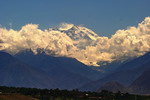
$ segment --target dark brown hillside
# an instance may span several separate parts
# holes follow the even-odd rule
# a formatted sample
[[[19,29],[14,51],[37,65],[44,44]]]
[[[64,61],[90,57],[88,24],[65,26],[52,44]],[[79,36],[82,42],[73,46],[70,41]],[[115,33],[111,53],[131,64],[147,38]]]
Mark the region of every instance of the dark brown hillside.
[[[28,96],[27,96],[20,94],[0,94],[0,100],[38,100],[38,99]]]

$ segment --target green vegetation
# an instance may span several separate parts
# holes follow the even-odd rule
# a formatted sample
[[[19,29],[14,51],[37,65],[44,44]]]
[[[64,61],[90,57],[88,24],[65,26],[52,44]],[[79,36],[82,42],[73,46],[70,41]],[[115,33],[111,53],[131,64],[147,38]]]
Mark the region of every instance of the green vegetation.
[[[122,93],[120,92],[114,93],[107,91],[104,90],[99,93],[95,92],[82,92],[77,90],[77,89],[69,91],[68,90],[50,89],[51,90],[45,89],[28,88],[22,88],[10,87],[0,86],[0,100],[150,100],[150,96],[133,95],[132,95],[128,93]]]

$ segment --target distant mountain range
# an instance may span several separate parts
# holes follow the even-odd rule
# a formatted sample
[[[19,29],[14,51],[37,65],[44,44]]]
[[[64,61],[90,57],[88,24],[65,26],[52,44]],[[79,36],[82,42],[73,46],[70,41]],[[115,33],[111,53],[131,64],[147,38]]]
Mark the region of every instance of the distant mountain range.
[[[100,75],[101,72],[97,71],[98,70],[94,70],[89,66],[87,66],[80,62],[75,59],[71,58],[63,57],[56,57],[47,55],[44,53],[35,54],[31,51],[24,51],[26,52],[19,53],[13,56],[15,57],[22,61],[23,62],[24,62],[34,67],[47,72],[50,74],[50,72],[48,71],[54,70],[56,70],[57,73],[61,73],[61,72],[63,73],[68,72],[73,73],[79,75],[81,76],[79,77],[84,77],[90,80],[94,80],[99,79]],[[55,73],[54,71],[52,72]],[[67,71],[64,71],[65,70]]]
[[[129,90],[133,93],[144,94],[150,94],[150,76],[149,78],[150,74],[150,63],[148,63],[142,67],[147,66],[149,66],[149,69],[145,70],[142,74],[143,75],[141,75],[135,80],[133,82],[130,86],[129,88],[132,90]]]
[[[105,77],[101,77],[106,72],[103,72],[95,70],[91,67],[85,65],[72,58],[61,57],[57,57],[49,56],[44,53],[41,53],[36,55],[30,51],[25,51],[21,53],[19,53],[13,56],[5,52],[0,51],[0,85],[3,86],[29,87],[44,88],[49,88],[72,89],[79,88],[80,90],[89,91],[96,91],[107,90],[115,92],[119,91],[124,92],[136,93],[141,94],[146,94],[150,93],[149,79],[150,67],[150,53],[145,54],[145,55],[135,59],[127,62],[114,69],[108,73],[107,72]]]
[[[81,63],[76,60],[71,58],[61,57],[57,57],[49,56],[44,53],[38,54],[36,55],[34,54],[30,51],[26,52],[20,53],[16,55],[15,56],[15,57],[26,63],[27,63],[32,66],[45,72],[59,84],[59,88],[69,89],[76,88],[92,80],[97,79],[99,78],[100,74],[100,72],[92,69],[89,67]]]
[[[24,26],[19,30],[8,30],[4,28],[0,28],[1,31],[0,36],[0,85],[13,86],[25,87],[48,88],[73,89],[77,88],[84,91],[99,91],[105,89],[112,91],[116,91],[118,90],[123,92],[125,91],[133,93],[148,94],[150,93],[149,82],[150,58],[150,45],[149,41],[150,35],[149,36],[150,17],[146,17],[144,21],[140,23],[137,27],[131,27],[126,30],[118,30],[111,38],[99,36],[91,30],[87,28],[80,25],[78,26],[71,24],[64,23],[57,27],[44,30],[39,29],[37,24],[28,24]]]
[[[13,56],[9,55],[9,54],[4,52],[0,52],[0,75],[1,79],[0,81],[0,85],[17,86],[29,87],[46,88],[51,88],[70,89],[74,89],[79,87],[87,83],[92,80],[97,79],[100,77],[100,72],[93,69],[81,63],[74,59],[63,57],[54,57],[46,55],[43,53],[35,55],[30,51],[26,51]]]
[[[44,72],[35,68],[29,66],[29,65],[22,62],[12,56],[7,53],[3,52],[0,51],[0,85],[3,86],[9,86],[24,87],[28,87],[45,88],[56,88],[57,86],[53,80]]]
[[[124,91],[124,89],[121,90],[120,87],[126,87],[126,90],[129,92],[134,93],[150,93],[149,90],[149,79],[150,61],[150,53],[148,53],[144,55],[119,66],[119,67],[115,69],[116,70],[105,77],[99,80],[94,81],[87,84],[79,88],[82,90],[89,91],[100,91],[102,89],[110,90],[114,90],[114,87],[117,87],[116,90],[119,86],[119,89],[117,90]],[[118,85],[118,84],[122,84],[123,85]],[[115,84],[114,82],[115,80]],[[112,83],[113,81],[113,85]]]

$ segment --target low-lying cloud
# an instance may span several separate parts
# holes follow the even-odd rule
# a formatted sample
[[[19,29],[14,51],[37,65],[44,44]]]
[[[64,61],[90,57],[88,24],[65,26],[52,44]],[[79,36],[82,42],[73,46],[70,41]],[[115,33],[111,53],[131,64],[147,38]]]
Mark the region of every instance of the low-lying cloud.
[[[44,52],[48,55],[62,56],[71,57],[76,59],[84,64],[98,66],[98,63],[103,62],[110,62],[114,61],[119,60],[123,61],[129,58],[137,57],[142,55],[150,51],[150,17],[146,17],[145,20],[140,23],[139,23],[137,27],[132,26],[125,30],[118,30],[111,38],[99,36],[95,33],[89,29],[86,28],[82,26],[76,26],[72,24],[68,24],[64,23],[62,24],[58,27],[53,29],[53,28],[42,30],[38,28],[38,25],[34,24],[28,24],[24,26],[19,30],[0,28],[0,50],[4,50],[10,53],[11,54],[15,54],[19,52],[21,52],[25,50],[31,50],[36,54],[40,52]]]

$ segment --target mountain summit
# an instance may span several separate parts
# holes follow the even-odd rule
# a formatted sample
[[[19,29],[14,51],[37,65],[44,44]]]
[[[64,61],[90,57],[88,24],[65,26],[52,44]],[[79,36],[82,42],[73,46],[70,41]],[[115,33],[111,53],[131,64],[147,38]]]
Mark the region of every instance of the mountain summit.
[[[64,23],[60,25],[58,29],[57,27],[58,31],[59,31],[63,32],[72,39],[76,41],[79,40],[85,39],[86,40],[97,40],[97,39],[99,36],[91,30],[85,27],[81,26],[77,26],[73,24],[70,24]]]

